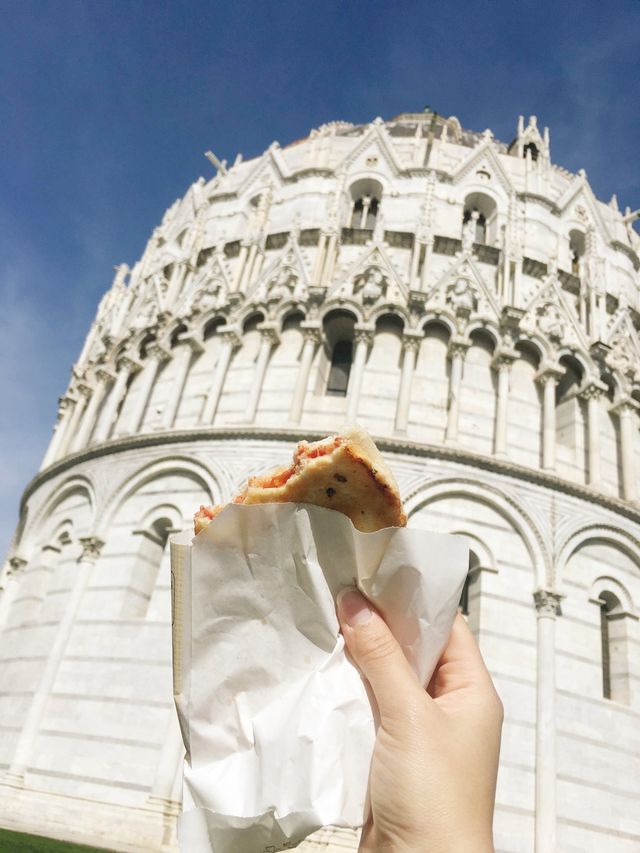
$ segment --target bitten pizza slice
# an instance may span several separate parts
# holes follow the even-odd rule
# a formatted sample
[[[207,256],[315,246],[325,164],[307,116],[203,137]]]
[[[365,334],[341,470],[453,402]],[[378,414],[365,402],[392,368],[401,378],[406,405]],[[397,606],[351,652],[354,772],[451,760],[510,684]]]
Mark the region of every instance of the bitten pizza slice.
[[[250,478],[246,490],[233,499],[233,503],[251,504],[277,502],[293,502],[308,503],[336,510],[348,516],[359,531],[369,532],[392,526],[406,526],[406,519],[395,478],[369,435],[363,429],[354,427],[341,434],[311,443],[302,440],[295,450],[292,464],[288,467],[280,467],[267,474]],[[194,518],[195,533],[199,533],[223,510],[225,504],[208,507],[202,506]]]

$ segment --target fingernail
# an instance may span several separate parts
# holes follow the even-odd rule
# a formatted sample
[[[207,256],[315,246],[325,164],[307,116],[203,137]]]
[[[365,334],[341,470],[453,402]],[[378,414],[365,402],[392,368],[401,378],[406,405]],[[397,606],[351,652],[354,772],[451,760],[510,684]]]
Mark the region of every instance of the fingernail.
[[[340,591],[337,597],[337,602],[339,613],[348,626],[353,627],[365,624],[372,618],[372,611],[366,599],[358,591],[353,588],[345,588]]]

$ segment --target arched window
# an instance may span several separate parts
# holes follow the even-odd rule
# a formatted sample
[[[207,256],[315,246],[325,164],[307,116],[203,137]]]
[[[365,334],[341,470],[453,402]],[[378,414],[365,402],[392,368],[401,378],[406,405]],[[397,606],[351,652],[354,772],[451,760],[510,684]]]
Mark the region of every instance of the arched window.
[[[349,228],[356,229],[373,230],[379,213],[382,194],[382,185],[374,179],[362,179],[357,181],[350,187],[351,205],[351,213],[349,219]]]
[[[537,161],[539,152],[537,146],[533,142],[529,142],[524,146],[523,151],[523,155],[526,159],[527,155],[529,151],[532,161]]]
[[[602,690],[603,698],[627,703],[629,698],[628,683],[628,668],[625,614],[620,601],[616,595],[608,590],[604,590],[599,593],[598,603],[600,611],[601,653],[602,677]]]
[[[121,615],[126,618],[142,618],[146,616],[149,604],[156,582],[169,536],[174,530],[171,519],[164,517],[160,517],[147,527],[134,531],[134,535],[140,538],[134,562],[129,590],[129,594],[123,603]]]
[[[326,390],[327,395],[340,396],[346,396],[347,392],[352,360],[352,352],[353,346],[351,340],[342,339],[337,341],[333,347],[330,367]]]
[[[467,238],[467,232],[470,226],[473,230],[473,243],[493,245],[496,239],[497,213],[497,205],[493,198],[484,193],[474,192],[465,197],[462,228],[463,240]]]

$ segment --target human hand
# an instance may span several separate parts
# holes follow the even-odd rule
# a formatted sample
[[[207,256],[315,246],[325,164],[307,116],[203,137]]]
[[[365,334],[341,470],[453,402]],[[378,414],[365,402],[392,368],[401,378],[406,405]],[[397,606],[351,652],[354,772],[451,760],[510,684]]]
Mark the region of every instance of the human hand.
[[[379,721],[370,772],[365,819],[359,850],[364,853],[493,853],[492,825],[503,713],[502,706],[475,640],[462,616],[457,614],[448,644],[425,691],[385,622],[365,598],[350,587],[338,595],[338,615],[348,651],[370,685],[376,703]]]

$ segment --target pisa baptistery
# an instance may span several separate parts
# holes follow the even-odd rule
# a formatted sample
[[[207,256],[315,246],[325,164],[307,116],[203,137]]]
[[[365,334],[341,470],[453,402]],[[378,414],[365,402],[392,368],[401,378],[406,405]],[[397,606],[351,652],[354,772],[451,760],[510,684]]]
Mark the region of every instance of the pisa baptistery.
[[[218,172],[212,180],[199,179],[169,208],[134,267],[118,266],[71,376],[41,469],[24,491],[18,528],[0,579],[0,825],[127,851],[174,851],[182,750],[171,700],[169,534],[187,527],[199,504],[226,501],[250,474],[287,460],[299,437],[318,438],[357,421],[373,434],[397,476],[411,525],[468,536],[472,557],[461,603],[505,704],[505,721],[495,819],[496,849],[502,853],[631,853],[640,849],[640,498],[638,489],[640,374],[639,238],[632,226],[637,214],[595,198],[584,170],[574,175],[551,162],[549,132],[521,119],[511,143],[463,129],[457,119],[426,112],[363,125],[333,122],[284,147],[274,142],[261,156],[228,165],[209,155]],[[356,833],[325,828],[299,849],[332,851],[356,849]]]

